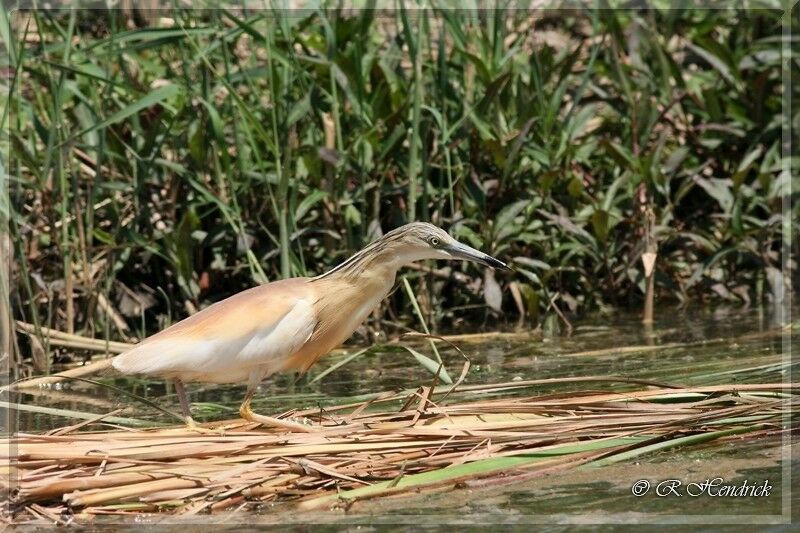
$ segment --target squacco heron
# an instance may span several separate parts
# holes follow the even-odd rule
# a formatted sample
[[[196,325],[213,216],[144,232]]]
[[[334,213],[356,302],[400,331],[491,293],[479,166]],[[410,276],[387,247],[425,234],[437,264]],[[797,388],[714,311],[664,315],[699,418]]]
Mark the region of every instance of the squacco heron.
[[[220,383],[247,382],[247,390],[239,411],[243,419],[295,431],[309,431],[308,427],[299,423],[257,414],[251,410],[250,404],[257,387],[265,378],[277,372],[295,370],[305,372],[321,357],[346,340],[389,293],[393,286],[398,269],[413,262],[428,259],[450,259],[474,261],[493,268],[508,269],[503,262],[457,241],[440,228],[428,223],[414,222],[389,232],[328,272],[313,278],[303,277],[275,281],[241,292],[214,304],[150,337],[113,359],[112,366],[121,373],[163,377],[174,382],[183,415],[188,425],[194,426],[184,386],[186,382],[203,382]]]

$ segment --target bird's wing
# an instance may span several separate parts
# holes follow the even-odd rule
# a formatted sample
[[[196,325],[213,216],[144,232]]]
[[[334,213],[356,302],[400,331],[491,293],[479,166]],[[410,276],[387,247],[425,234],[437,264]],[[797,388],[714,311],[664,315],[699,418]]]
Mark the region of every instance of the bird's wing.
[[[213,305],[149,338],[114,359],[113,366],[122,373],[133,373],[172,376],[223,373],[263,365],[278,368],[310,338],[316,324],[313,295],[304,277],[275,282],[245,291]],[[221,375],[214,381],[228,381]]]

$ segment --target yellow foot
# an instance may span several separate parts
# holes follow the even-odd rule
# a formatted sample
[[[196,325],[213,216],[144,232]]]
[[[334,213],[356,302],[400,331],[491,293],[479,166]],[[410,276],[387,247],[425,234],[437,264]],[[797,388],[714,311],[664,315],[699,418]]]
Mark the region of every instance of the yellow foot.
[[[252,422],[256,422],[266,426],[281,428],[293,432],[299,432],[312,433],[318,431],[310,426],[289,420],[280,419],[268,416],[256,414],[250,408],[248,404],[243,404],[240,409],[240,414],[243,419]]]
[[[195,422],[191,416],[187,416],[185,420],[187,429],[192,431],[196,431],[203,434],[212,434],[221,436],[225,436],[225,427],[215,428],[207,428],[200,426]]]

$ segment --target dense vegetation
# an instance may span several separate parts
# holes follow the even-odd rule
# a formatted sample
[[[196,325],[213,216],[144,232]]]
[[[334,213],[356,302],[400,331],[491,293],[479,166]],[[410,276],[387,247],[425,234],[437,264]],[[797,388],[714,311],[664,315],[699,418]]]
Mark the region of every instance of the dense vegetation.
[[[12,264],[10,304],[16,319],[107,338],[135,338],[241,289],[267,280],[323,272],[384,231],[410,220],[432,220],[466,242],[511,262],[518,274],[493,276],[472,265],[444,265],[409,271],[409,278],[431,327],[448,330],[466,319],[516,321],[521,311],[533,327],[556,315],[642,304],[647,289],[641,254],[657,252],[654,287],[657,300],[719,299],[747,303],[772,298],[786,280],[781,275],[782,224],[781,207],[789,195],[790,177],[782,150],[782,12],[777,10],[743,10],[461,11],[432,10],[267,12],[174,10],[132,14],[120,11],[18,12],[1,24],[10,67],[5,73],[12,97],[4,109],[10,147]],[[389,323],[418,327],[405,290],[393,295],[384,315]]]

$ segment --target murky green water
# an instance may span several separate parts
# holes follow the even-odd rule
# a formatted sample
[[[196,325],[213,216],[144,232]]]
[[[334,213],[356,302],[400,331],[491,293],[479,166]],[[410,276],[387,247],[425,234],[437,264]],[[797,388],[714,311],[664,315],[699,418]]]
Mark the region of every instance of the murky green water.
[[[284,504],[265,506],[255,516],[245,515],[244,523],[373,522],[420,524],[460,521],[465,524],[496,523],[620,522],[671,521],[680,523],[705,522],[705,516],[722,523],[762,523],[767,516],[776,524],[790,497],[783,474],[787,469],[800,478],[797,462],[787,461],[791,447],[777,438],[738,441],[658,454],[633,463],[571,471],[509,487],[452,491],[358,503],[348,513],[337,511],[296,514]],[[733,310],[711,312],[667,310],[652,328],[644,328],[636,316],[595,317],[577,323],[571,334],[544,340],[539,333],[520,332],[454,339],[473,364],[467,382],[471,384],[568,376],[614,376],[649,379],[679,385],[784,381],[792,368],[787,353],[789,340],[798,341],[797,328],[782,331],[766,312]],[[338,353],[322,360],[308,376],[280,375],[264,383],[254,408],[266,414],[338,403],[383,390],[410,388],[430,383],[431,376],[407,351],[390,345],[375,348],[315,383],[309,383],[318,374],[346,356]],[[726,484],[767,481],[773,488],[769,496],[758,498],[716,498],[709,496],[633,496],[630,489],[637,480],[648,479],[654,486],[661,480],[676,478],[686,484],[721,477]],[[74,382],[22,396],[19,401],[72,410],[101,413],[133,403],[118,393],[84,383]],[[189,388],[197,419],[235,418],[244,386],[211,386],[198,384]],[[152,400],[178,413],[177,397],[162,382],[105,377],[104,381]],[[20,413],[20,431],[40,431],[65,424],[66,419],[31,413]],[[457,351],[440,343],[442,355],[452,376],[459,375],[464,361]],[[119,415],[165,421],[162,413],[137,403]],[[415,341],[418,351],[431,355],[426,342]],[[232,523],[243,523],[241,514],[226,517]],[[560,391],[587,385],[558,385]],[[554,391],[553,384],[540,392]],[[592,388],[614,386],[592,384]]]

